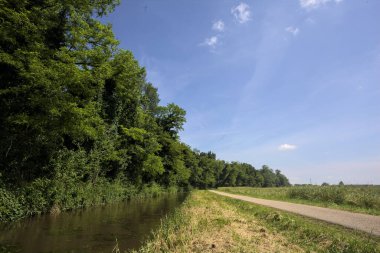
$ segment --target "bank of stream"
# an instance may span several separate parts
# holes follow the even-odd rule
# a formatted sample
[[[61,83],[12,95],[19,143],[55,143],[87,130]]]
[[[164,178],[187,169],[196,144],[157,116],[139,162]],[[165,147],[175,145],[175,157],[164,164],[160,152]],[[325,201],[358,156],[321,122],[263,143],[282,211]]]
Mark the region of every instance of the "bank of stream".
[[[139,248],[144,240],[150,236],[150,232],[160,224],[160,219],[171,212],[183,202],[187,194],[167,194],[155,198],[135,199],[103,206],[98,206],[80,210],[76,210],[62,213],[56,216],[46,215],[28,218],[16,223],[4,225],[0,226],[0,252],[39,253],[55,252],[56,253],[64,252],[77,253],[101,253],[105,252],[110,253],[115,245],[116,237],[121,251]]]

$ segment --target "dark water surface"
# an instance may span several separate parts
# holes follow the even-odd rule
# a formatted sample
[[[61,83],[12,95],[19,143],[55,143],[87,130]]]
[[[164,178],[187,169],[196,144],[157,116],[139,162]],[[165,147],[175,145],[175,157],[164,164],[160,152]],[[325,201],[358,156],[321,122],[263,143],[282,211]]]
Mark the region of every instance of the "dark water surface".
[[[115,238],[117,238],[121,253],[128,249],[137,249],[150,235],[151,230],[157,228],[162,217],[171,212],[183,202],[186,196],[185,194],[159,196],[158,197],[139,200],[133,200],[112,204],[67,212],[64,212],[57,216],[44,215],[42,216],[29,218],[17,223],[0,227],[0,252],[9,252],[4,249],[11,247],[12,252],[33,253],[61,252],[84,253],[97,253],[104,252],[111,253],[115,243]]]

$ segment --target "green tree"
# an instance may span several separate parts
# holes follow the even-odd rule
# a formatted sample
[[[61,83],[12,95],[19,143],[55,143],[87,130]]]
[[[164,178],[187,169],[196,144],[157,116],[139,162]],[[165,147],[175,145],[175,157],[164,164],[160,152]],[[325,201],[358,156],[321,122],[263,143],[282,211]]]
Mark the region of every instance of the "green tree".
[[[271,187],[275,186],[276,181],[276,177],[272,169],[267,166],[268,165],[263,165],[261,170],[260,171],[260,172],[264,178],[264,182],[263,185],[265,187]]]
[[[161,179],[161,182],[165,185],[169,186],[180,185],[184,186],[188,184],[188,181],[190,177],[191,170],[185,166],[184,151],[186,148],[186,146],[180,143],[171,137],[168,133],[163,133],[160,137],[159,141],[162,146],[162,148],[159,153],[163,159],[163,163],[165,170]]]
[[[275,170],[276,179],[276,183],[275,183],[277,187],[285,186],[289,186],[290,184],[286,176],[283,175],[280,170]]]
[[[102,24],[94,18],[105,14],[113,9],[118,1],[92,1],[72,2],[51,0],[47,1],[9,1],[1,0],[0,16],[2,23],[0,29],[0,132],[0,166],[3,170],[7,181],[16,182],[29,181],[50,172],[47,165],[56,152],[64,148],[73,149],[83,146],[86,150],[90,150],[105,128],[102,120],[98,113],[99,107],[98,94],[102,89],[103,81],[102,77],[107,73],[107,60],[112,57],[117,45],[110,26]]]
[[[158,123],[162,128],[165,132],[169,133],[172,138],[178,138],[178,132],[183,129],[183,125],[186,121],[185,117],[186,113],[183,109],[176,105],[172,103],[170,103],[165,107],[161,106],[157,108],[157,117]]]

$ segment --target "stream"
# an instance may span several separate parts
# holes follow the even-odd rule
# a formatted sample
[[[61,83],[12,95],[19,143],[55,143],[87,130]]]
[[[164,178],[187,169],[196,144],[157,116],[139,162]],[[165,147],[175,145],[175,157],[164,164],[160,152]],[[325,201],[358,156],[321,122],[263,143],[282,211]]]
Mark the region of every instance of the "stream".
[[[160,219],[171,212],[183,202],[186,197],[185,194],[170,194],[154,198],[137,199],[111,204],[64,212],[56,216],[44,215],[28,218],[16,223],[4,225],[0,225],[0,252],[41,253],[68,253],[111,253],[115,245],[117,239],[119,248],[121,252],[133,249],[138,249],[147,238],[151,235],[151,231],[160,225]]]

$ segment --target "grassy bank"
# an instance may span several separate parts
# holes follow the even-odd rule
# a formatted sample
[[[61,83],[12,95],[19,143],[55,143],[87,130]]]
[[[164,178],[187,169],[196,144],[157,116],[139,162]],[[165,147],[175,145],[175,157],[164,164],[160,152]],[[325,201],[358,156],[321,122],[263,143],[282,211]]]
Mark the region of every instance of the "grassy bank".
[[[301,203],[319,206],[339,209],[376,215],[380,215],[380,186],[296,186],[294,187],[268,188],[236,187],[221,187],[217,189],[219,190],[230,193],[268,199],[287,201],[297,203]]]
[[[195,191],[189,197],[182,207],[172,215],[163,220],[159,229],[153,234],[153,238],[144,245],[138,252],[142,253],[153,252],[311,252],[369,252],[373,253],[380,252],[380,239],[371,237],[365,234],[340,227],[312,220],[306,218],[245,202],[224,197],[205,191]]]
[[[164,193],[172,192],[176,192],[180,189],[175,187],[169,188],[165,188],[155,183],[144,185],[140,187],[118,181],[111,182],[104,180],[93,183],[84,183],[78,182],[70,184],[63,182],[44,179],[39,179],[30,184],[15,190],[10,190],[0,187],[0,222],[10,222],[18,220],[25,217],[47,213],[58,213],[62,211],[110,203],[132,198],[141,198],[157,196]]]

